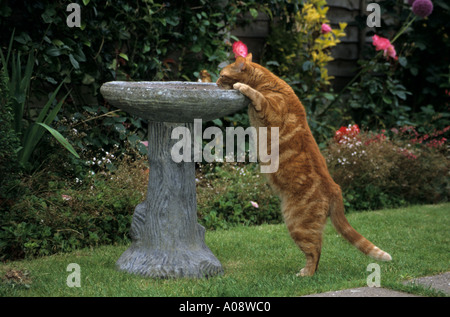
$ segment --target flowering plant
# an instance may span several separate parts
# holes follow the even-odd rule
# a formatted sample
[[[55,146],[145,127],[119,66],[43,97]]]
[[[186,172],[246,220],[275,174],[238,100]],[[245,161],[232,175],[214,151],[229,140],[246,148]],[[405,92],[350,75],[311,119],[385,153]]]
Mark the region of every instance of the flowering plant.
[[[381,49],[384,53],[382,54],[386,57],[390,57],[396,60],[398,60],[394,46],[393,46],[389,40],[389,39],[375,35],[372,38],[372,42],[375,47],[376,51],[381,51]]]
[[[412,6],[412,12],[416,15],[421,17],[424,18],[428,16],[432,13],[433,9],[433,5],[431,1],[429,0],[415,0],[411,1],[411,0],[409,2]]]
[[[354,126],[350,125],[347,127],[342,126],[339,130],[337,130],[335,134],[334,139],[337,143],[347,143],[349,140],[354,138],[359,134],[360,130],[357,124],[352,125]]]
[[[324,22],[321,26],[321,32],[322,34],[326,34],[332,31],[332,28],[330,27],[331,26],[325,23]]]
[[[235,54],[235,57],[242,56],[242,57],[246,57],[248,54],[248,50],[246,45],[241,41],[236,41],[238,42],[234,42],[232,46],[233,53]]]
[[[323,151],[330,173],[334,180],[342,189],[347,210],[354,210],[375,209],[398,206],[407,203],[426,202],[430,203],[448,199],[448,160],[446,160],[446,139],[442,136],[450,130],[450,126],[430,134],[420,135],[412,126],[407,126],[385,130],[376,133],[364,131],[356,132],[360,129],[349,127],[341,127],[335,134],[342,137],[339,142],[331,141]]]

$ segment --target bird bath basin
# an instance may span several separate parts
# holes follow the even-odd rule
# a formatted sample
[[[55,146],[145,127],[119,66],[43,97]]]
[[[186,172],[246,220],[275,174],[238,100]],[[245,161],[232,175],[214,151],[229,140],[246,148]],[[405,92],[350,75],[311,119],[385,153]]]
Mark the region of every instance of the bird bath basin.
[[[172,130],[177,127],[185,127],[193,132],[194,119],[201,119],[207,121],[225,116],[244,108],[249,104],[249,100],[238,91],[220,89],[215,83],[173,82],[108,82],[103,85],[100,90],[104,98],[111,104],[129,113],[148,120],[148,153],[150,169],[146,200],[138,205],[135,209],[130,231],[133,243],[121,256],[116,264],[119,270],[146,276],[163,278],[180,277],[209,277],[224,272],[219,261],[206,245],[204,240],[205,230],[197,221],[197,210],[195,176],[195,163],[193,159],[189,162],[182,161],[177,163],[171,158],[171,149],[178,140],[171,137]]]

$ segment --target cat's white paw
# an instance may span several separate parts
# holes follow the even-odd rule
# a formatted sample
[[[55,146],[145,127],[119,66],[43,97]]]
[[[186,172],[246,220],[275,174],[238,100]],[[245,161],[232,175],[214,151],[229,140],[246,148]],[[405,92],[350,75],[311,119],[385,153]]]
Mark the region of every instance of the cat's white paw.
[[[234,89],[239,90],[243,87],[246,86],[245,84],[241,83],[237,82],[239,83],[235,83],[233,86]]]
[[[310,276],[314,275],[314,271],[307,270],[306,268],[302,268],[299,273],[296,274],[296,276],[301,277]]]

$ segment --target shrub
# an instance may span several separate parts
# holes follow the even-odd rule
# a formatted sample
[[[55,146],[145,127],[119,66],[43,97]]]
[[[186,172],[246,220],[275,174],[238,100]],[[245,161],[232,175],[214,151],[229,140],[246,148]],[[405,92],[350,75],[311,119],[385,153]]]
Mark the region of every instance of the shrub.
[[[399,59],[401,63],[394,61],[386,61],[385,58],[378,55],[378,57],[368,61],[360,61],[361,68],[370,70],[363,73],[359,81],[355,82],[349,89],[350,94],[344,102],[348,107],[347,111],[353,120],[373,129],[378,129],[393,126],[401,126],[407,124],[411,124],[412,119],[410,115],[411,108],[406,101],[408,95],[412,95],[401,83],[398,79],[399,75],[403,68],[407,66],[406,60],[402,57]]]
[[[102,83],[112,80],[196,80],[195,73],[205,69],[217,75],[217,65],[227,58],[225,39],[229,38],[229,31],[237,22],[237,16],[255,7],[240,1],[220,1],[198,0],[187,3],[180,1],[148,1],[144,0],[132,1],[116,0],[101,1],[97,0],[79,1],[81,13],[81,27],[68,27],[66,23],[68,2],[61,0],[54,1],[41,0],[37,1],[9,1],[0,5],[0,26],[7,30],[16,29],[15,43],[20,44],[21,51],[36,50],[39,62],[37,66],[37,75],[44,89],[47,83],[54,84],[65,78],[66,85],[72,85],[76,95],[84,91],[83,87],[97,94]],[[1,46],[7,46],[10,34],[1,33],[0,40]],[[29,21],[34,21],[30,29]]]
[[[143,200],[146,192],[148,178],[146,158],[134,161],[124,156],[117,164],[118,168],[114,173],[105,169],[80,182],[71,183],[63,181],[48,168],[41,170],[26,180],[24,185],[28,188],[29,192],[23,199],[10,207],[8,212],[0,212],[0,222],[2,226],[0,233],[0,260],[10,260],[70,251],[80,248],[106,244],[121,244],[129,241],[128,233],[134,208]]]
[[[64,175],[73,179],[77,178],[82,179],[88,174],[94,172],[100,172],[104,169],[109,171],[113,171],[117,168],[116,163],[121,162],[115,159],[124,155],[130,156],[134,160],[140,160],[142,155],[146,155],[147,151],[146,147],[139,141],[147,139],[146,124],[144,120],[128,115],[119,109],[112,109],[112,107],[106,105],[97,107],[83,106],[81,111],[70,112],[64,112],[57,124],[57,130],[69,137],[71,141],[76,147],[79,154],[80,158],[65,156],[61,164],[64,165]],[[61,158],[55,157],[58,162]]]
[[[12,190],[19,183],[19,176],[20,166],[18,162],[17,151],[20,146],[20,140],[12,125],[13,119],[10,96],[6,77],[2,70],[0,70],[0,152],[0,206],[4,203],[3,200],[13,194]]]
[[[326,15],[329,8],[325,0],[308,0],[302,2],[301,7],[298,2],[292,1],[278,5],[281,7],[278,21],[272,26],[264,54],[264,63],[276,74],[285,80],[294,90],[305,106],[308,113],[309,123],[314,134],[319,143],[323,142],[330,135],[336,121],[335,117],[339,115],[340,111],[338,107],[330,109],[324,117],[324,105],[335,99],[331,85],[332,76],[329,76],[327,67],[329,62],[333,60],[331,53],[331,48],[337,45],[345,34],[346,23],[340,23],[338,28],[330,29]]]
[[[258,165],[254,164],[224,163],[220,163],[203,165],[199,170],[197,174],[197,190],[198,212],[199,222],[208,229],[225,228],[239,224],[248,225],[258,225],[264,223],[279,223],[283,220],[280,210],[280,202],[278,198],[274,196],[262,174],[260,174]]]
[[[395,0],[385,0],[383,4],[382,26],[381,30],[383,34],[388,35],[395,29],[399,29],[401,25],[413,18],[416,18],[406,31],[404,36],[399,37],[395,45],[398,47],[399,55],[405,58],[406,67],[399,67],[397,71],[397,77],[408,91],[414,92],[407,99],[406,103],[410,108],[410,120],[422,129],[421,133],[429,132],[436,128],[441,130],[449,125],[448,106],[450,98],[447,93],[450,88],[449,58],[450,44],[448,31],[450,27],[450,13],[448,2],[438,0],[432,1],[434,9],[430,15],[424,19],[417,16],[411,10],[411,5],[407,3],[400,4]],[[429,123],[434,120],[430,129],[426,130],[425,125]]]
[[[447,144],[441,144],[441,151],[435,147],[417,143],[415,144],[411,138],[405,138],[405,134],[387,133],[383,131],[379,133],[361,132],[357,136],[347,138],[342,142],[331,141],[324,152],[332,177],[342,188],[348,210],[359,210],[376,209],[399,206],[409,203],[434,203],[448,200],[450,194],[448,176],[450,164],[448,160],[442,152]],[[429,145],[435,145],[432,141]]]

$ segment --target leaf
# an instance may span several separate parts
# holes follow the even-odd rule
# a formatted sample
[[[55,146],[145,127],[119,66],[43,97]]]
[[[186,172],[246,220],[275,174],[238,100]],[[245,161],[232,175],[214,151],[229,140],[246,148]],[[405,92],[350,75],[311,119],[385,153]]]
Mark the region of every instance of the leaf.
[[[395,94],[396,95],[401,99],[404,100],[406,100],[406,96],[405,92],[401,91],[396,91]]]
[[[46,54],[53,57],[60,56],[62,53],[60,49],[55,47],[51,47],[46,50]]]
[[[68,141],[67,139],[66,139],[56,130],[43,123],[36,123],[39,125],[43,127],[49,131],[55,138],[58,142],[64,146],[69,152],[77,158],[80,158],[76,151]]]
[[[116,131],[122,134],[125,134],[126,133],[126,129],[123,124],[119,123],[120,124],[114,124],[114,127]]]
[[[434,110],[432,105],[428,105],[427,107],[422,106],[421,108],[422,112],[428,115],[433,115],[435,114],[435,110]]]
[[[90,0],[83,0],[83,3],[85,6],[89,4]]]
[[[304,71],[308,71],[312,69],[313,65],[314,64],[310,61],[305,61],[302,65],[303,72]]]
[[[198,45],[194,45],[191,49],[192,52],[196,53],[200,52],[202,48],[201,46],[197,44]]]
[[[88,74],[84,74],[84,76],[82,82],[85,85],[89,85],[95,82],[95,78],[92,76]]]
[[[54,45],[60,47],[58,46],[63,46],[64,44],[61,40],[57,39],[53,39],[55,40],[52,40],[52,42]]]
[[[391,104],[392,102],[392,100],[386,96],[383,95],[382,97],[383,101],[387,104]]]
[[[249,9],[251,15],[252,15],[253,18],[257,18],[258,16],[258,11],[256,9],[252,8]]]
[[[25,44],[32,41],[31,37],[27,34],[27,33],[23,32],[21,34],[15,37],[14,36],[14,40],[22,44]]]
[[[79,64],[77,60],[76,60],[72,54],[69,54],[69,59],[72,65],[75,69],[79,69]]]
[[[214,124],[220,127],[224,126],[223,125],[222,120],[220,119],[216,119],[212,120]]]
[[[43,14],[41,16],[45,23],[50,23],[54,22],[53,16],[57,13],[56,12],[54,8],[50,7],[51,8],[47,8]]]
[[[119,53],[119,56],[126,60],[127,61],[129,61],[127,54],[123,53]]]
[[[331,101],[335,99],[335,95],[334,95],[330,93],[323,93],[323,96],[327,99]]]
[[[400,64],[402,67],[406,67],[407,65],[407,59],[404,57],[399,57],[398,60]]]
[[[45,76],[45,79],[50,83],[56,85],[57,83],[54,78],[49,76]]]

